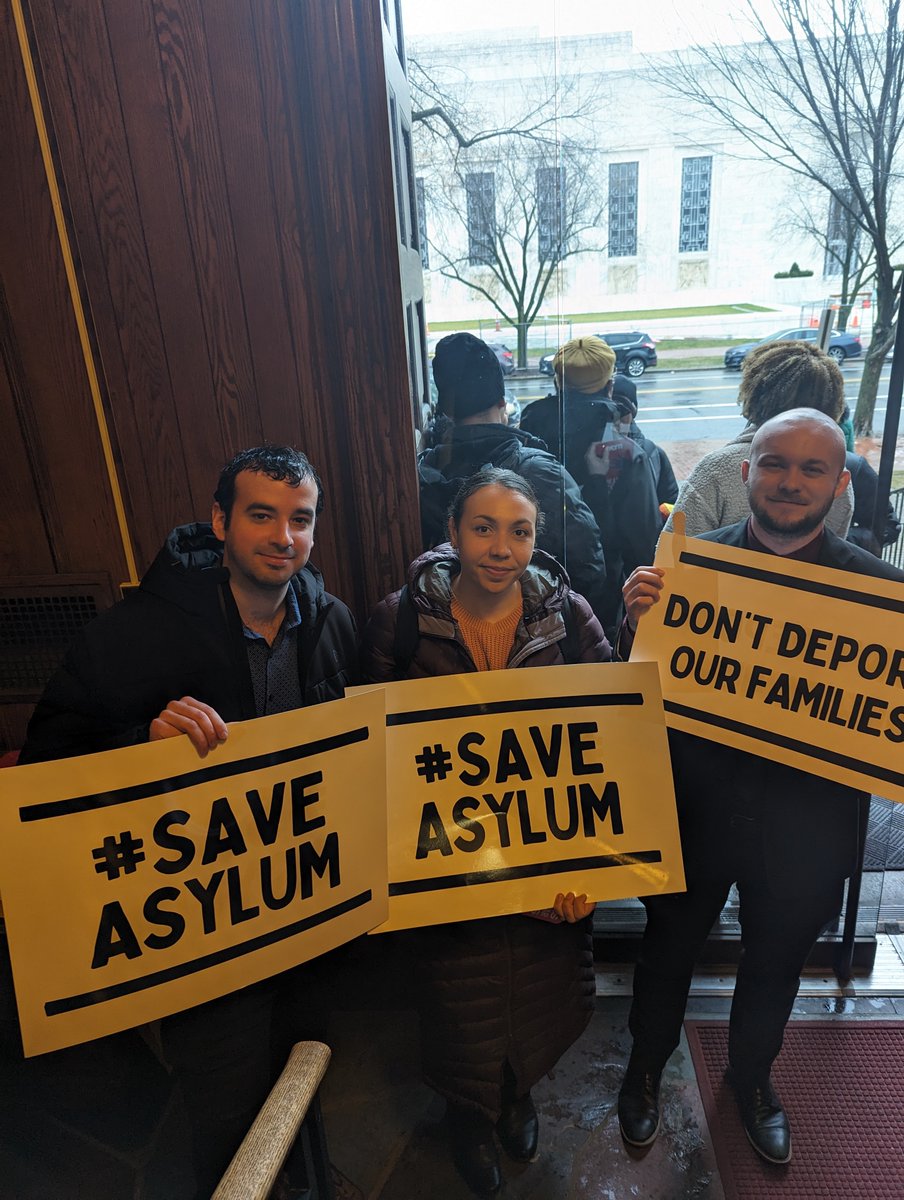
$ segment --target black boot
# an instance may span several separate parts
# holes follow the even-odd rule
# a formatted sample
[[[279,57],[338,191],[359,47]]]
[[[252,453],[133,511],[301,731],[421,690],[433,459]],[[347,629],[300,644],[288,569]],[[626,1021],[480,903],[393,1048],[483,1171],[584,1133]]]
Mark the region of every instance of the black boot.
[[[648,1070],[631,1056],[618,1097],[618,1119],[622,1137],[627,1144],[636,1147],[647,1147],[654,1142],[659,1132],[661,1120],[659,1097],[661,1070]]]
[[[780,1101],[768,1077],[753,1084],[747,1083],[729,1068],[727,1076],[735,1091],[741,1117],[747,1137],[756,1152],[768,1162],[776,1164],[786,1164],[792,1157],[790,1124]]]
[[[470,1110],[450,1107],[449,1116],[451,1130],[453,1159],[456,1167],[463,1179],[477,1196],[490,1198],[498,1195],[502,1185],[502,1177],[492,1123],[488,1118]]]
[[[530,1094],[528,1093],[520,1098],[503,1103],[502,1113],[495,1127],[503,1148],[510,1159],[517,1162],[526,1163],[534,1162],[538,1156],[539,1123],[537,1113]]]

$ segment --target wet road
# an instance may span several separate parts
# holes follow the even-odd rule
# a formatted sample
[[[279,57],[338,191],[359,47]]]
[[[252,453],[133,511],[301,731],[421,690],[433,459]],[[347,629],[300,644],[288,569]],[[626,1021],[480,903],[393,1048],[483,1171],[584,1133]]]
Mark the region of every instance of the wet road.
[[[639,413],[638,420],[642,428],[653,440],[666,442],[706,439],[726,442],[743,430],[745,422],[738,412],[737,401],[740,372],[720,369],[673,371],[653,369],[637,380]],[[551,378],[509,379],[506,385],[523,406],[552,390]],[[847,401],[853,413],[862,372],[862,362],[842,366]],[[876,428],[882,428],[890,364],[883,369],[876,411]]]

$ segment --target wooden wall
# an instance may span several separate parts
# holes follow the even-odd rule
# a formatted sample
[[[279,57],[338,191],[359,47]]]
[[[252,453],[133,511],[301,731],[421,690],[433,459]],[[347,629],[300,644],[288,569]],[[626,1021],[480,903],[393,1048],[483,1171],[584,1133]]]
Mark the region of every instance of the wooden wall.
[[[112,478],[122,486],[125,528],[140,574],[172,525],[208,516],[217,471],[235,451],[265,441],[290,443],[306,450],[325,481],[328,503],[313,555],[331,587],[361,615],[399,582],[419,540],[411,410],[400,289],[378,0],[20,0],[86,318],[87,345],[99,379],[103,417],[95,416],[26,82],[26,65],[8,4],[2,15],[0,147],[4,162],[0,243],[0,433],[9,458],[0,479],[0,500],[13,537],[4,539],[0,562],[8,575],[106,571],[117,584],[130,574],[113,502]],[[105,467],[98,431],[104,419],[109,427],[113,464]]]

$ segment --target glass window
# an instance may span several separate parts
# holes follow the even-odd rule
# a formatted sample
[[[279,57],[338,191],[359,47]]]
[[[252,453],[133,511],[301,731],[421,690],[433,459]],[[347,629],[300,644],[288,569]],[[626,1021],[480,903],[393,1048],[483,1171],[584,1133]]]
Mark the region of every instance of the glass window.
[[[397,101],[394,95],[390,90],[389,94],[390,116],[390,129],[395,181],[395,197],[400,239],[403,244],[408,244],[407,227],[405,216],[405,192],[403,188],[403,181],[401,159],[398,138]]]
[[[708,250],[712,160],[711,155],[682,159],[681,203],[679,245],[679,252],[704,251]]]
[[[407,187],[408,213],[408,221],[411,232],[410,244],[413,249],[419,249],[419,231],[420,223],[418,217],[413,162],[411,134],[410,130],[403,121],[401,127],[405,164],[405,172]]]
[[[610,163],[609,168],[609,229],[608,252],[609,258],[637,255],[637,209],[638,161],[619,163]]]
[[[467,209],[468,255],[470,265],[481,265],[493,262],[496,235],[495,188],[495,176],[493,172],[477,172],[466,174],[465,182]]]

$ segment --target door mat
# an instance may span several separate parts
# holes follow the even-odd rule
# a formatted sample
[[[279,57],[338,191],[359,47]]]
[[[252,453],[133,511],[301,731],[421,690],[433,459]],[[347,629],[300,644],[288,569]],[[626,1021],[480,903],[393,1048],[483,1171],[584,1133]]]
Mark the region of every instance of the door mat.
[[[901,1200],[904,1195],[904,1140],[901,1136],[901,1113],[904,1108],[904,1021],[838,1021],[826,1020],[791,1021],[786,1028],[784,1048],[773,1070],[773,1082],[791,1121],[793,1158],[787,1166],[774,1166],[761,1159],[747,1141],[731,1087],[723,1078],[727,1063],[728,1021],[685,1021],[685,1026],[726,1200],[849,1200],[853,1197],[875,1200]]]

